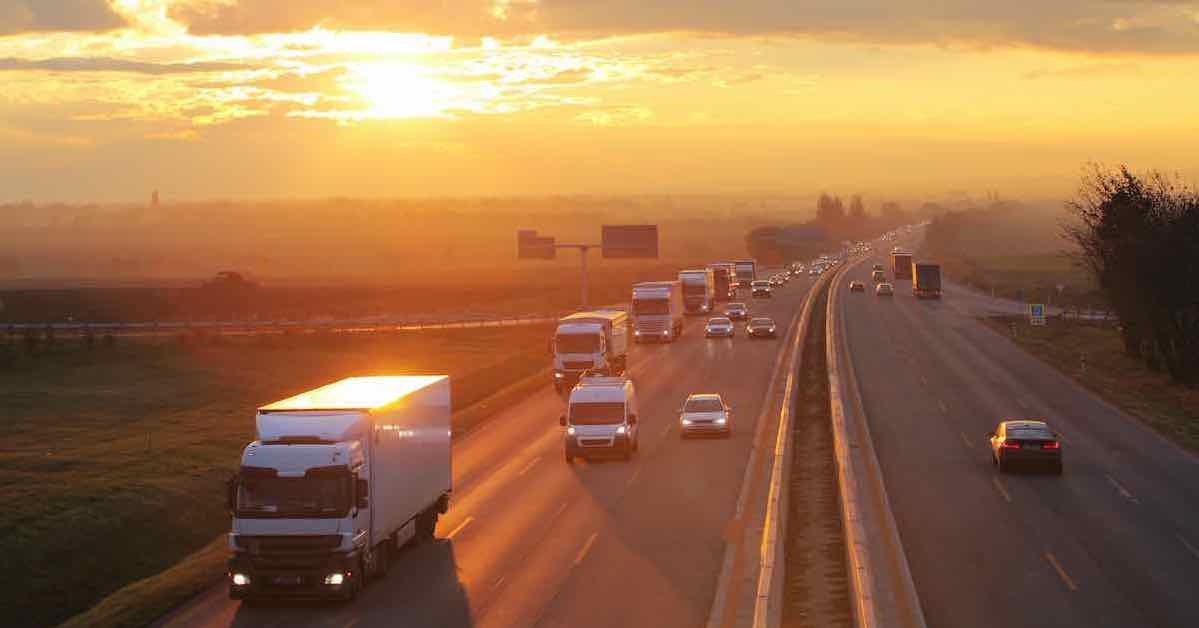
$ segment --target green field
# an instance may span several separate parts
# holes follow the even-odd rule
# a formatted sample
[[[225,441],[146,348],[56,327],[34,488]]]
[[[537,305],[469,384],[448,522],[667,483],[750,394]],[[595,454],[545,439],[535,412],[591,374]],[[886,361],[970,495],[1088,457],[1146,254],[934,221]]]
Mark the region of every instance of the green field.
[[[1058,253],[1048,253],[1019,256],[966,257],[951,259],[945,262],[946,272],[954,281],[969,285],[984,292],[993,292],[996,296],[1018,300],[1045,302],[1066,306],[1098,306],[1102,301],[1097,292],[1093,279],[1070,259]],[[1060,294],[1057,285],[1064,286]]]
[[[1105,399],[1140,419],[1173,441],[1193,451],[1199,451],[1199,392],[1173,383],[1166,374],[1149,369],[1142,360],[1125,356],[1118,331],[1110,324],[1070,321],[1053,318],[1046,327],[1029,327],[1022,318],[1017,321],[1019,333],[1014,341],[1032,354],[1060,370]],[[1010,338],[1009,325],[1013,320],[1008,318],[984,319],[992,327]],[[1086,368],[1083,372],[1081,356],[1086,353]]]
[[[17,358],[0,372],[0,415],[7,430],[0,456],[0,552],[5,558],[0,584],[5,592],[0,610],[8,625],[50,626],[79,612],[126,584],[153,576],[207,545],[229,525],[222,498],[222,482],[236,466],[242,446],[253,438],[255,406],[346,376],[385,373],[450,374],[455,409],[461,409],[547,366],[544,348],[549,326],[414,332],[387,334],[236,337],[165,337],[155,340],[117,339],[115,346],[84,350],[77,342],[60,339],[49,351],[32,358],[2,346]]]

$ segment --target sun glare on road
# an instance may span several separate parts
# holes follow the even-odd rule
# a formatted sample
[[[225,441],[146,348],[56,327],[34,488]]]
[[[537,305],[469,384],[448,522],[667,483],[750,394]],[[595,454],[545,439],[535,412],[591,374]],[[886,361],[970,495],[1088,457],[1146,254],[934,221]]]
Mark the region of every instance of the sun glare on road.
[[[367,116],[377,118],[423,118],[447,116],[451,110],[471,108],[467,95],[451,83],[429,76],[425,70],[417,66],[401,63],[362,64],[354,68],[354,74],[349,83],[349,87],[362,96],[368,103]]]

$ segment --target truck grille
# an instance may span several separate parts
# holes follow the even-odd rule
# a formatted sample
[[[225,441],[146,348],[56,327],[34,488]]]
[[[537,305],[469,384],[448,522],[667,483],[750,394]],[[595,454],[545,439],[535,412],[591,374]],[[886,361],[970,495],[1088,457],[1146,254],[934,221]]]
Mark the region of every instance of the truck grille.
[[[340,535],[321,535],[319,536],[237,536],[236,540],[238,547],[245,549],[253,566],[258,573],[291,573],[320,570],[327,564],[331,553],[340,543]]]
[[[609,438],[580,438],[578,442],[581,447],[606,447],[611,446],[613,440]]]
[[[667,325],[666,321],[658,320],[651,320],[647,321],[639,321],[637,327],[638,330],[643,332],[658,333],[667,330]]]

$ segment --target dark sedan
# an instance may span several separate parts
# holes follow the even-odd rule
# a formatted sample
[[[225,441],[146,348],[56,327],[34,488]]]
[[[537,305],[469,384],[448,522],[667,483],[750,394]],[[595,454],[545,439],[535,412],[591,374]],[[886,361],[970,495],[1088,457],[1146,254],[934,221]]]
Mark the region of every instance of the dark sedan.
[[[1060,475],[1063,471],[1061,442],[1058,435],[1050,430],[1045,422],[1037,420],[1006,420],[1000,423],[994,432],[988,434],[993,464],[997,466],[1001,473],[1012,470],[1018,465],[1047,467],[1052,473]]]
[[[725,309],[725,316],[733,320],[744,320],[748,318],[749,310],[748,306],[744,303],[738,302],[728,303]]]
[[[749,321],[746,327],[746,333],[751,338],[776,338],[776,326],[773,319],[765,317],[755,317]]]

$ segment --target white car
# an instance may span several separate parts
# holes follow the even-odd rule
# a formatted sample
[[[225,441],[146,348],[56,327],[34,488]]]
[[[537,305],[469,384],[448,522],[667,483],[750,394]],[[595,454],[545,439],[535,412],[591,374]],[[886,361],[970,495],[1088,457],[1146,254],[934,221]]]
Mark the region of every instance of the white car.
[[[727,317],[713,317],[707,323],[705,331],[705,336],[710,338],[713,337],[728,337],[730,338],[734,336],[734,325],[731,319]]]
[[[876,296],[893,296],[894,292],[893,285],[890,283],[884,282],[876,285],[875,292]]]
[[[728,436],[731,432],[731,410],[725,403],[720,395],[715,393],[700,393],[689,395],[684,404],[679,410],[681,434],[683,438],[694,435],[717,435]]]

